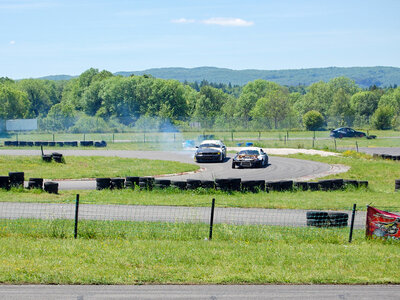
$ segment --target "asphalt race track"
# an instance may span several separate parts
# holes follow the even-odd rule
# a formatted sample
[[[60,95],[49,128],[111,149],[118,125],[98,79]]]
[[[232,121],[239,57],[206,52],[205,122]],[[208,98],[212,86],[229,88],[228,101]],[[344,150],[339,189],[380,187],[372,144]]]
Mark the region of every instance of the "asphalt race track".
[[[130,285],[77,285],[73,286],[65,285],[4,285],[0,287],[0,298],[9,299],[112,299],[219,299],[336,299],[378,299],[382,300],[399,298],[400,286],[396,285],[138,285],[134,286]]]
[[[335,168],[328,164],[298,159],[270,156],[268,166],[263,168],[243,169],[232,169],[231,164],[231,158],[227,157],[223,163],[204,163],[198,164],[202,169],[202,171],[188,174],[167,176],[160,174],[165,179],[184,180],[188,178],[208,180],[212,180],[216,178],[227,178],[232,177],[244,180],[253,180],[257,179],[270,181],[285,180],[295,180],[310,179],[327,175],[329,172],[336,173],[347,171],[347,169]],[[132,158],[153,159],[175,161],[186,163],[194,163],[193,151],[139,151],[117,150],[56,150],[64,155],[68,164],[68,156],[94,156],[117,157]],[[59,190],[70,190],[95,189],[96,184],[94,180],[89,181],[75,180],[63,180],[59,182]],[[0,155],[41,155],[40,150],[0,150]]]

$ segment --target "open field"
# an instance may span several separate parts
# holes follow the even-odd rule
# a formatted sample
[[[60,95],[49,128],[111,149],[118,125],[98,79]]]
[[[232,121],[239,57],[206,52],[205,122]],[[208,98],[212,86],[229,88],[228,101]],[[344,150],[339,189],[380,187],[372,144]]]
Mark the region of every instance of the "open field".
[[[50,179],[77,179],[86,178],[109,177],[146,176],[186,172],[198,170],[198,166],[191,164],[158,160],[152,160],[128,158],[89,156],[85,157],[71,156],[66,158],[67,163],[45,162],[38,156],[0,156],[0,174],[6,175],[11,171],[24,171],[26,178],[35,177]]]
[[[398,272],[400,265],[398,258],[397,246],[390,242],[368,241],[361,238],[363,232],[356,232],[357,240],[351,244],[337,241],[337,237],[327,237],[322,241],[315,239],[311,241],[293,233],[285,232],[285,237],[266,241],[236,240],[223,240],[219,241],[159,239],[150,238],[141,240],[115,238],[93,239],[75,239],[65,238],[5,236],[0,237],[0,283],[67,284],[121,284],[168,283],[181,284],[196,283],[200,284],[217,283],[231,284],[236,283],[305,283],[309,284],[328,283],[358,283],[367,284],[400,283]]]

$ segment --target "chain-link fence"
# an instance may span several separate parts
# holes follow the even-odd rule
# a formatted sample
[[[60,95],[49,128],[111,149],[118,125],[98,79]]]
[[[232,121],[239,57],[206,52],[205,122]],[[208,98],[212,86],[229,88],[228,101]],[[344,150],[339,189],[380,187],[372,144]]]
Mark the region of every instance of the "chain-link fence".
[[[165,239],[182,240],[191,240],[208,239],[257,241],[283,239],[289,239],[292,235],[302,236],[306,239],[321,239],[329,241],[333,239],[341,242],[352,241],[353,228],[357,233],[365,227],[365,213],[356,211],[355,207],[342,211],[285,210],[281,209],[247,208],[242,208],[213,200],[198,207],[172,206],[114,205],[79,204],[79,195],[74,204],[0,202],[0,235],[6,236],[17,235],[39,236],[62,238],[70,237],[89,238]]]

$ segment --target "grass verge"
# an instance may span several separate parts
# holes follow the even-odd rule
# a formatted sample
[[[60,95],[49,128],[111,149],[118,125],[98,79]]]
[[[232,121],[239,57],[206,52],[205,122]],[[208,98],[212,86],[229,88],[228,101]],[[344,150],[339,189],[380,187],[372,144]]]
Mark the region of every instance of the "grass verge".
[[[371,284],[400,283],[398,272],[400,264],[394,242],[370,241],[361,238],[351,244],[345,242],[339,243],[335,240],[314,241],[304,240],[299,236],[286,232],[285,239],[278,239],[271,241],[220,240],[206,241],[202,240],[140,239],[121,239],[117,238],[95,239],[80,239],[38,238],[14,236],[0,237],[0,282],[8,284],[124,284],[254,284],[282,283],[299,284]]]

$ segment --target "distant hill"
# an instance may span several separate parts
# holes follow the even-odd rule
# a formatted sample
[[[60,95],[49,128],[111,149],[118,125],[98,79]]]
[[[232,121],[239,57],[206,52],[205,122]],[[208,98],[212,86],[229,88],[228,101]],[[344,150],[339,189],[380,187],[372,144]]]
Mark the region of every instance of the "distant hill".
[[[326,82],[333,78],[343,76],[353,79],[360,87],[367,87],[374,85],[381,87],[400,85],[400,68],[390,67],[381,67],[355,67],[343,68],[339,67],[319,68],[302,69],[280,70],[256,70],[252,69],[244,70],[235,70],[223,68],[209,67],[187,68],[159,68],[149,69],[142,71],[118,72],[114,74],[124,76],[149,74],[156,78],[173,79],[190,82],[206,80],[210,82],[228,84],[229,82],[234,85],[244,85],[249,82],[258,79],[262,79],[276,82],[282,85],[292,86],[301,85],[309,85],[315,82],[322,81]],[[73,77],[66,75],[51,76],[43,77],[41,79],[58,80],[67,80]]]
[[[50,76],[46,76],[38,78],[38,79],[47,80],[53,80],[57,81],[58,80],[70,80],[70,79],[75,77],[76,76],[64,75],[48,75]]]

